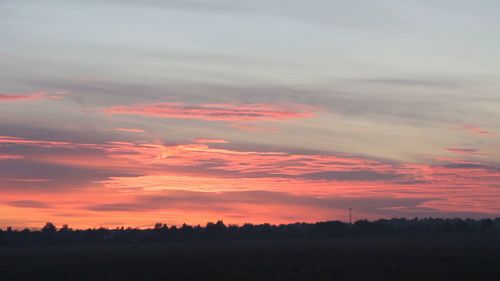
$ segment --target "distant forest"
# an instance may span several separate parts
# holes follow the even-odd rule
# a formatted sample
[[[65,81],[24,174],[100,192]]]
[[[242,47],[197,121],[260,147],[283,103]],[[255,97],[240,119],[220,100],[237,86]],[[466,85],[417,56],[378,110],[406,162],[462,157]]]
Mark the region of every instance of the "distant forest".
[[[203,226],[192,226],[185,224],[179,227],[158,223],[152,228],[147,229],[129,228],[122,227],[113,229],[104,228],[82,229],[73,229],[66,225],[59,228],[49,222],[39,230],[14,230],[10,227],[4,230],[0,228],[0,246],[17,246],[40,245],[69,244],[135,243],[150,242],[185,241],[236,240],[308,239],[327,238],[408,237],[459,235],[500,234],[500,217],[493,219],[455,219],[421,218],[407,219],[403,218],[383,219],[373,221],[359,220],[352,224],[336,221],[312,223],[298,223],[277,225],[263,224],[226,225],[221,221],[214,223],[210,222]]]

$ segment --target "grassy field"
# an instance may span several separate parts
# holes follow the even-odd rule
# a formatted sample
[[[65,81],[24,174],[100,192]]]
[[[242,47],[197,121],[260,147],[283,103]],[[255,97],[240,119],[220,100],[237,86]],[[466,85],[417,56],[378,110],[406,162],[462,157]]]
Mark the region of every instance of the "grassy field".
[[[482,280],[500,280],[500,238],[490,236],[469,238],[424,238],[342,239],[314,240],[253,241],[187,242],[179,243],[61,246],[0,248],[0,280],[6,281],[25,280],[33,281],[42,280],[105,280],[109,281],[118,280],[243,280],[305,280]]]

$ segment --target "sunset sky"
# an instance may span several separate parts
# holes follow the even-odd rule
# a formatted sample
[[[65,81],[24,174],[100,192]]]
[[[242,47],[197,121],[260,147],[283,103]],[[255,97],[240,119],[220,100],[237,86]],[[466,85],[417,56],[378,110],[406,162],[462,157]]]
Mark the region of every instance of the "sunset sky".
[[[156,222],[200,224],[221,219],[228,223],[287,223],[299,221],[348,220],[347,208],[353,208],[353,218],[428,217],[499,217],[500,213],[500,2],[496,0],[345,1],[329,0],[263,0],[241,1],[217,0],[1,0],[0,5],[0,227],[39,227],[48,221],[78,227],[121,226],[148,227]]]

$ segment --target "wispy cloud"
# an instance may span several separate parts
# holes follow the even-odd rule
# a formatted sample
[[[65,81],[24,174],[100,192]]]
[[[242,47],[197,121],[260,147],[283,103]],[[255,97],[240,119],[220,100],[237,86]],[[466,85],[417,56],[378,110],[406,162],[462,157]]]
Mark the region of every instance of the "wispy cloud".
[[[49,208],[49,206],[43,202],[34,200],[20,200],[16,201],[10,201],[6,203],[8,205],[21,208],[37,208],[41,209],[45,208]]]
[[[116,131],[130,133],[144,133],[145,131],[145,130],[133,128],[116,128],[112,130]]]
[[[465,148],[450,147],[445,149],[445,150],[456,154],[465,155],[486,155],[477,149],[473,148]]]
[[[193,119],[209,121],[240,122],[267,121],[274,121],[301,118],[308,118],[313,116],[314,108],[302,105],[290,105],[286,106],[282,105],[264,104],[208,104],[190,105],[179,103],[157,103],[153,104],[123,106],[119,106],[107,108],[106,112],[111,114],[134,115],[176,119]]]
[[[5,159],[21,159],[24,157],[20,155],[8,154],[0,154],[0,160]]]
[[[309,178],[347,180],[369,180],[386,179],[392,177],[397,177],[395,169],[392,165],[373,160],[346,155],[295,154],[284,152],[240,151],[231,149],[217,148],[210,146],[213,142],[201,141],[191,143],[172,145],[167,145],[160,143],[146,143],[114,142],[109,144],[106,149],[110,156],[121,160],[150,165],[161,165],[197,168],[227,174],[243,175],[247,177],[272,176],[295,177],[303,176]],[[224,142],[217,140],[219,144]]]
[[[0,136],[0,145],[4,144],[7,145],[7,144],[14,145],[30,145],[44,147],[70,147],[73,145],[69,142],[53,141],[37,140],[21,138],[9,136]]]
[[[35,92],[13,93],[4,93],[0,92],[0,102],[15,102],[28,101],[45,100],[43,99],[52,100],[59,100],[65,98],[63,97],[69,93],[62,91],[49,92],[45,91],[33,91]]]
[[[37,91],[39,92],[21,93],[0,93],[0,102],[7,102],[24,101],[28,101],[39,100],[47,97],[47,93],[42,91]]]
[[[488,135],[493,134],[493,132],[482,128],[474,125],[469,124],[465,124],[463,125],[458,127],[455,129],[463,130],[470,133],[480,135]]]
[[[204,144],[209,143],[227,143],[227,141],[222,139],[203,138],[197,138],[199,139],[194,139],[193,142],[198,143]]]

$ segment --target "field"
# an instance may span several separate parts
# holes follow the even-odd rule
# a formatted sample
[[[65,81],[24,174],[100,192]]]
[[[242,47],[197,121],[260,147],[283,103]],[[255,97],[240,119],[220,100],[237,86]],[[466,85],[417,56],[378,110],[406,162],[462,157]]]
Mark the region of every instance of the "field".
[[[227,241],[127,244],[62,246],[12,247],[0,247],[0,279],[4,281],[25,280],[33,281],[42,280],[56,281],[61,280],[210,280],[222,281],[227,280],[348,280],[500,280],[500,238],[492,236],[465,238],[406,238],[302,240],[262,241]]]

